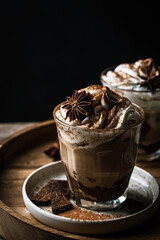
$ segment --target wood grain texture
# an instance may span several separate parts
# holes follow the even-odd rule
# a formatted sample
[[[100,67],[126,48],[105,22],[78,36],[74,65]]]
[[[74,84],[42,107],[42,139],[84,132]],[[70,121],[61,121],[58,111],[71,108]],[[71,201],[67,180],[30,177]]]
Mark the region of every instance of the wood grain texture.
[[[1,141],[6,138],[15,133],[28,127],[30,127],[36,124],[37,123],[39,122],[17,122],[15,123],[0,123],[0,141]]]
[[[108,239],[112,240],[115,239],[147,240],[151,239],[160,240],[160,230],[159,226],[160,220],[160,208],[157,212],[151,219],[144,224],[134,229],[124,232],[116,234],[97,236],[83,236],[64,232],[46,226],[36,220],[25,208],[22,197],[22,185],[27,176],[36,169],[44,165],[53,161],[53,160],[44,154],[43,150],[54,141],[57,140],[56,130],[54,121],[48,121],[34,126],[15,134],[2,142],[0,146],[0,165],[1,169],[0,176],[0,235],[7,239],[20,240],[25,240],[62,239],[101,240]],[[152,163],[138,163],[137,165],[151,173],[160,182],[160,161],[156,161]]]

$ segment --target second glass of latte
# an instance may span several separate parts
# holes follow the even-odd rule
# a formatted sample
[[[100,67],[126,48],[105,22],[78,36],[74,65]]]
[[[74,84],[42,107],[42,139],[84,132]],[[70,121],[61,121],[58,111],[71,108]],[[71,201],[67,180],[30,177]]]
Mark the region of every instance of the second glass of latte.
[[[152,161],[160,158],[160,123],[159,125],[160,117],[160,66],[156,64],[152,58],[149,58],[144,60],[139,60],[133,63],[127,63],[105,69],[101,74],[100,78],[103,86],[107,86],[121,95],[129,99],[144,109],[145,113],[145,119],[143,124],[138,153],[137,161]]]

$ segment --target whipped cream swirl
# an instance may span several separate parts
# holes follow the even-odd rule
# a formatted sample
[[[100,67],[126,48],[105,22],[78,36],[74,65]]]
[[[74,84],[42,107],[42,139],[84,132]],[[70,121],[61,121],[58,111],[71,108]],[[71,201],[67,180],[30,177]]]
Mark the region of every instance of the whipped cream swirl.
[[[147,58],[149,59],[141,60],[141,59],[133,63],[129,64],[121,64],[114,69],[114,71],[109,71],[101,76],[102,82],[106,83],[115,87],[117,87],[120,89],[128,90],[143,91],[153,91],[157,89],[160,89],[160,68],[159,66],[155,64],[154,60],[151,58]]]
[[[73,126],[77,126],[81,128],[92,129],[102,129],[106,130],[113,129],[120,129],[132,125],[139,123],[141,118],[140,114],[128,99],[124,97],[122,97],[118,94],[114,92],[107,87],[103,87],[99,85],[92,85],[82,89],[77,92],[79,93],[85,91],[90,97],[90,101],[91,103],[88,109],[88,115],[81,119],[70,119],[67,115],[67,109],[64,108],[64,103],[61,104],[59,109],[55,113],[57,118],[63,122],[69,125]]]

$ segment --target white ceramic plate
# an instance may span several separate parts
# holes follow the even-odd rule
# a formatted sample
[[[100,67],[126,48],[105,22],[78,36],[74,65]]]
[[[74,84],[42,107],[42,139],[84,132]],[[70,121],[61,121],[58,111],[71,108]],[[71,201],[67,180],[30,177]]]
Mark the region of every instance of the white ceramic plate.
[[[102,234],[111,233],[115,232],[122,231],[132,228],[144,222],[152,216],[156,211],[160,204],[159,195],[160,195],[159,186],[155,178],[150,174],[139,167],[135,167],[130,181],[128,190],[129,194],[134,195],[136,198],[139,197],[141,201],[145,202],[148,205],[142,210],[133,214],[112,219],[106,220],[91,221],[77,220],[72,219],[53,214],[45,209],[43,209],[35,205],[30,199],[41,187],[51,179],[66,179],[66,177],[63,166],[61,161],[49,164],[48,164],[38,169],[28,176],[23,185],[23,197],[26,207],[33,216],[41,222],[51,227],[68,232],[80,234]]]

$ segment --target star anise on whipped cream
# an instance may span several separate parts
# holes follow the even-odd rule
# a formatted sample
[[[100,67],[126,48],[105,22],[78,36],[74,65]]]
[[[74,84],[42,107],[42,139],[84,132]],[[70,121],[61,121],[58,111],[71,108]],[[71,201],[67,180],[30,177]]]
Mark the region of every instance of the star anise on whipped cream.
[[[158,66],[155,63],[152,58],[147,58],[149,59],[141,60],[141,64],[138,68],[138,75],[145,81],[141,82],[141,86],[147,87],[150,91],[154,91],[156,88],[160,88],[160,70]]]
[[[76,119],[80,121],[82,121],[82,118],[83,120],[85,116],[88,116],[89,112],[88,113],[88,108],[91,104],[90,97],[89,93],[85,93],[87,92],[85,91],[78,92],[76,89],[75,91],[72,95],[72,97],[67,97],[67,101],[63,104],[62,108],[66,109],[67,110],[66,114],[66,118],[70,117],[69,118],[71,122],[72,121]]]

